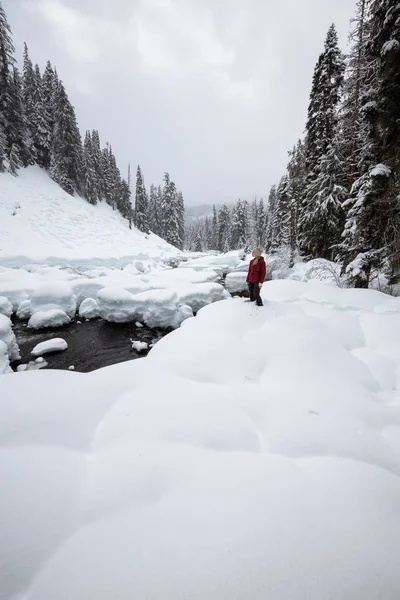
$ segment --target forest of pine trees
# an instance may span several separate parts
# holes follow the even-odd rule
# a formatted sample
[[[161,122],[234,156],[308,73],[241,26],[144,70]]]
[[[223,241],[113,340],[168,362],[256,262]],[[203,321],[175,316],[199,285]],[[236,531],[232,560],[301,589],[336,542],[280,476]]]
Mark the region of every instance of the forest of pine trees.
[[[306,258],[323,258],[340,262],[349,284],[358,287],[368,287],[373,272],[384,272],[390,285],[400,282],[400,4],[391,0],[358,0],[356,14],[351,22],[350,49],[347,57],[340,52],[335,25],[329,27],[323,50],[316,63],[312,80],[305,134],[290,151],[287,169],[277,185],[272,186],[266,206],[261,199],[250,204],[241,200],[231,207],[223,206],[211,216],[193,221],[187,228],[187,247],[192,250],[216,250],[223,251],[260,245],[271,252],[287,247],[292,263],[298,251]]]
[[[183,248],[185,212],[182,193],[178,191],[167,173],[164,178],[164,186],[157,188],[151,185],[149,198],[139,166],[137,170],[135,205],[131,200],[130,171],[127,180],[121,176],[111,145],[107,143],[102,149],[98,130],[86,131],[83,142],[76,117],[75,110],[69,99],[64,85],[53,66],[48,61],[42,75],[39,66],[32,63],[27,45],[24,46],[22,75],[17,68],[11,29],[0,0],[0,172],[8,171],[16,177],[20,168],[36,164],[48,171],[52,179],[69,194],[77,193],[94,205],[103,200],[128,220],[130,228],[134,224],[141,231],[147,233],[151,231],[159,235],[178,248]]]

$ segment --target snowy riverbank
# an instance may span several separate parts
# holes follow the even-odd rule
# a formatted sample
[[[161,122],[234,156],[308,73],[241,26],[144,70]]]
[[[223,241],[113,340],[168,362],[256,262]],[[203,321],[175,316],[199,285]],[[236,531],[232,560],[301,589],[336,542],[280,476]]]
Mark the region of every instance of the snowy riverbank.
[[[208,306],[158,343],[146,358],[86,374],[42,371],[3,376],[0,381],[0,440],[1,554],[7,558],[0,567],[0,588],[5,599],[20,597],[26,600],[68,600],[121,598],[237,600],[354,598],[396,600],[400,593],[397,564],[400,547],[400,398],[400,300],[369,290],[344,290],[318,282],[271,281],[263,289],[266,306],[261,309],[235,298]]]

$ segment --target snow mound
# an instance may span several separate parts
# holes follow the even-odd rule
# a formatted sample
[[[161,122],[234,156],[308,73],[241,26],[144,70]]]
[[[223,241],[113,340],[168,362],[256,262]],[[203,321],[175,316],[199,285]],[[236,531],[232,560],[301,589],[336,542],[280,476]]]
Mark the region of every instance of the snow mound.
[[[76,298],[70,286],[66,282],[60,281],[55,282],[45,282],[38,285],[33,293],[31,297],[31,315],[39,311],[44,312],[56,309],[62,310],[64,312],[71,318],[75,317],[76,309]]]
[[[321,282],[273,281],[262,287],[263,309],[237,299],[208,305],[182,327],[159,341],[146,358],[84,375],[59,371],[29,372],[2,378],[0,400],[0,461],[1,537],[0,589],[5,600],[20,598],[31,600],[131,599],[256,600],[395,599],[399,598],[400,498],[400,301],[369,290],[344,290]]]
[[[241,271],[237,272],[228,273],[225,280],[225,286],[227,291],[231,293],[239,293],[247,290],[248,288],[246,281],[247,277],[247,269],[245,272]]]
[[[0,554],[6,558],[0,565],[0,589],[5,600],[20,598],[31,600],[131,599],[256,600],[395,599],[399,598],[400,498],[400,301],[369,290],[344,290],[319,282],[271,281],[261,291],[266,305],[261,309],[239,299],[209,305],[173,333],[160,340],[147,357],[85,375],[58,371],[29,372],[2,378],[0,400],[0,479],[1,519]]]
[[[180,256],[181,252],[153,234],[146,235],[135,229],[130,230],[126,219],[104,202],[92,207],[86,200],[68,195],[40,168],[34,166],[20,171],[16,178],[8,174],[0,174],[0,260],[3,265],[20,267],[27,263],[70,264],[75,261],[79,264],[102,260],[117,263],[131,262],[135,256],[140,266],[141,255],[163,258],[176,257]]]
[[[9,357],[8,352],[8,348],[5,342],[1,340],[0,341],[0,375],[1,375],[12,372],[10,365]]]
[[[178,327],[181,324],[178,321],[178,297],[174,291],[165,289],[159,289],[141,293],[134,296],[137,318],[151,328],[161,327],[160,328]]]
[[[138,318],[137,309],[134,300],[134,295],[122,288],[111,287],[107,287],[100,290],[97,294],[97,300],[100,316],[107,321],[119,323],[128,322]]]
[[[33,329],[50,328],[58,327],[66,325],[70,323],[71,319],[63,310],[59,309],[50,309],[52,310],[39,311],[35,312],[30,318],[28,322],[28,327]]]
[[[182,289],[178,292],[180,304],[184,304],[190,306],[194,312],[198,312],[203,307],[211,303],[223,300],[230,297],[230,295],[220,284],[214,283],[204,283],[194,286],[190,286],[190,288]]]
[[[92,319],[100,317],[100,309],[98,303],[95,299],[91,298],[87,298],[80,303],[79,312],[79,318]]]
[[[140,353],[141,352],[146,351],[150,348],[149,347],[148,343],[140,341],[132,341],[131,344],[132,349],[133,349]]]
[[[5,315],[3,316],[9,317],[12,315],[13,311],[13,307],[10,301],[6,297],[2,296],[0,296],[0,314]]]
[[[190,309],[190,315],[187,307],[180,311],[178,298],[177,294],[172,290],[166,289],[155,289],[137,294],[132,294],[126,290],[121,288],[104,288],[97,293],[97,300],[100,314],[102,318],[109,321],[118,323],[135,321],[137,320],[144,323],[151,328],[171,328],[179,327],[183,320],[194,315]],[[194,287],[197,289],[198,285]]]
[[[34,357],[40,357],[48,353],[53,352],[57,352],[64,351],[68,348],[68,344],[64,339],[60,338],[52,338],[54,339],[47,340],[36,345],[31,352]]]
[[[0,313],[0,340],[6,345],[7,349],[7,353],[10,361],[18,360],[20,357],[19,348],[14,334],[12,330],[12,321],[6,316]]]

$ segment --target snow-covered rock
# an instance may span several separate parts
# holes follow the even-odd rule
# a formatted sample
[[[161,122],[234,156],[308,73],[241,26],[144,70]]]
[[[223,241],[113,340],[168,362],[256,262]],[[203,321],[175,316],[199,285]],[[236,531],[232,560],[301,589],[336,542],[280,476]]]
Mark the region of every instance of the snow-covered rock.
[[[60,338],[54,338],[49,340],[44,341],[38,344],[32,349],[31,354],[35,357],[41,357],[46,354],[53,352],[57,352],[64,351],[68,348],[68,344],[64,339]]]
[[[13,307],[10,301],[6,297],[2,296],[0,296],[0,314],[10,318],[13,312]]]
[[[136,304],[134,300],[134,295],[124,289],[107,287],[100,290],[97,294],[97,300],[100,316],[105,320],[118,323],[129,322],[139,317]]]
[[[149,349],[149,344],[145,342],[139,341],[132,341],[131,344],[132,349],[133,349],[140,353]]]
[[[36,312],[46,312],[55,309],[61,310],[71,318],[75,317],[76,309],[76,298],[71,288],[66,282],[60,281],[51,282],[49,281],[39,284],[36,288],[31,297],[31,312],[32,316]]]
[[[0,313],[0,341],[4,342],[7,348],[8,358],[9,356],[10,361],[18,360],[20,357],[19,348],[16,340],[15,335],[12,329],[12,324],[10,319],[4,315]]]
[[[161,327],[160,328],[178,327],[184,318],[188,318],[188,314],[187,309],[179,312],[179,303],[177,294],[174,291],[166,289],[154,289],[137,294],[132,294],[126,290],[119,288],[104,288],[97,293],[97,300],[101,317],[108,321],[121,323],[138,320],[144,323],[151,328]]]
[[[204,283],[179,290],[178,295],[180,304],[184,304],[190,306],[195,313],[205,306],[211,303],[225,299],[230,297],[229,293],[225,290],[223,286],[217,283]]]
[[[32,313],[31,301],[29,299],[25,299],[20,302],[17,309],[16,314],[18,318],[24,320],[29,318]]]
[[[79,318],[92,319],[100,317],[100,311],[98,303],[94,298],[86,298],[79,306]]]
[[[28,322],[28,327],[33,329],[50,328],[58,327],[69,324],[71,321],[70,317],[61,309],[51,309],[49,310],[41,311],[37,311],[33,313]]]
[[[30,363],[25,364],[21,364],[17,366],[17,372],[33,371],[37,371],[45,368],[49,365],[48,364],[44,359],[40,360],[40,357],[33,361],[28,362]]]
[[[5,599],[48,600],[112,599],[192,600],[327,600],[395,600],[399,597],[400,507],[399,397],[400,375],[400,300],[373,291],[339,289],[329,283],[276,280],[262,287],[265,305],[262,309],[237,299],[209,305],[173,333],[160,340],[147,357],[83,375],[53,370],[2,377],[0,399],[0,482],[1,516],[0,556],[0,590]]]
[[[10,362],[8,352],[8,348],[6,344],[3,340],[0,340],[0,375],[12,372],[12,370],[10,366]]]
[[[144,322],[148,327],[153,328],[159,327],[162,328],[177,327],[176,323],[178,316],[178,298],[175,292],[165,289],[160,289],[141,293],[134,296],[134,301],[136,309],[136,314],[140,321]]]
[[[186,305],[184,304],[179,307],[176,319],[176,327],[179,327],[185,321],[193,317],[193,311],[191,307],[192,306]]]
[[[246,271],[233,272],[228,274],[225,279],[225,286],[227,291],[231,293],[239,293],[247,290],[248,288],[246,281],[247,277],[247,268]]]

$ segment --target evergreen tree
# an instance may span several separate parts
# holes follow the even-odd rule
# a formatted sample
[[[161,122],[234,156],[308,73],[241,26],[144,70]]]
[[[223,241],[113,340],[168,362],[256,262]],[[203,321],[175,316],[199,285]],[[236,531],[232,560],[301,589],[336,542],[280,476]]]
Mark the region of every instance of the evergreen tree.
[[[6,146],[6,141],[4,133],[1,124],[0,126],[0,173],[3,173],[5,170]]]
[[[215,205],[213,205],[213,213],[211,231],[211,242],[210,249],[213,250],[218,250],[218,217],[217,210]]]
[[[50,151],[52,140],[51,123],[51,119],[48,112],[45,100],[42,79],[38,65],[36,65],[34,73],[33,104],[33,109],[31,125],[33,140],[37,162],[42,168],[48,169],[50,166]]]
[[[306,236],[308,249],[312,256],[323,257],[332,260],[337,253],[337,246],[340,242],[344,221],[343,203],[347,195],[347,190],[340,183],[343,178],[343,170],[341,161],[338,156],[333,143],[328,149],[325,155],[320,159],[317,178],[309,187],[308,194],[314,210],[305,212],[302,223],[303,236]]]
[[[319,58],[315,69],[309,107],[306,135],[305,159],[307,171],[307,179],[304,197],[301,208],[301,217],[299,223],[299,234],[301,246],[304,252],[313,256],[330,257],[331,251],[325,256],[320,252],[325,252],[327,247],[323,240],[316,239],[319,230],[330,229],[331,223],[320,223],[315,227],[316,220],[328,218],[328,214],[323,211],[318,203],[318,189],[316,184],[326,163],[328,154],[332,152],[338,128],[338,108],[344,75],[344,59],[338,46],[338,40],[335,27],[333,24],[328,31],[323,54]],[[340,234],[338,230],[334,236],[336,241]],[[333,185],[340,185],[340,181],[335,181]]]
[[[24,44],[23,65],[23,103],[25,115],[27,123],[27,136],[29,140],[29,146],[34,150],[34,138],[35,116],[35,97],[36,95],[35,90],[36,82],[35,75],[31,59],[30,58],[27,43]]]
[[[110,148],[108,142],[105,147],[102,151],[101,160],[101,166],[103,186],[103,191],[104,197],[106,201],[109,205],[112,205],[113,189],[113,182],[111,165],[110,160]]]
[[[18,170],[22,167],[22,163],[20,158],[19,149],[16,144],[13,144],[10,155],[9,166],[8,170],[12,175],[17,176],[17,174]]]
[[[11,29],[8,23],[5,12],[0,1],[0,128],[2,128],[5,142],[5,153],[7,157],[10,155],[12,145],[13,145],[11,130],[13,125],[12,121],[13,117],[12,112],[12,70],[15,63]]]
[[[91,149],[92,153],[93,165],[95,173],[96,191],[98,200],[101,201],[105,196],[105,188],[103,168],[103,160],[100,142],[99,134],[97,130],[92,130],[91,137]]]
[[[275,205],[273,214],[271,215],[272,223],[272,229],[271,250],[274,251],[281,247],[290,247],[291,229],[291,210],[293,194],[288,175],[284,175],[281,179],[276,191]]]
[[[143,232],[148,233],[149,231],[149,224],[148,217],[149,213],[147,192],[145,187],[141,170],[139,164],[137,168],[136,181],[135,211],[135,224],[138,229]]]
[[[400,279],[400,209],[399,205],[400,139],[400,4],[385,0],[375,0],[371,2],[367,31],[366,45],[367,83],[360,98],[360,112],[366,133],[364,144],[359,156],[358,169],[360,176],[354,183],[350,198],[346,204],[348,208],[348,216],[343,236],[341,251],[351,282],[358,287],[368,287],[372,269],[386,267],[387,273],[392,283]]]
[[[270,190],[268,200],[268,211],[267,209],[268,216],[268,220],[266,229],[266,233],[265,240],[266,238],[265,249],[270,250],[273,245],[274,241],[274,229],[273,225],[277,199],[277,186],[273,185]]]
[[[175,183],[171,181],[168,173],[165,173],[164,178],[164,183],[162,205],[162,210],[164,226],[164,238],[167,242],[176,247],[179,247],[180,243],[179,236],[179,222],[177,200],[177,195]]]
[[[177,194],[177,198],[176,200],[177,204],[177,208],[178,230],[179,244],[178,248],[183,250],[184,246],[185,230],[185,209],[184,204],[183,195],[180,190]]]
[[[246,202],[239,199],[235,205],[232,212],[232,220],[230,240],[230,245],[231,249],[242,249],[247,246],[248,236],[247,238],[248,230],[248,206]]]
[[[338,136],[338,150],[343,159],[345,174],[345,182],[349,191],[359,174],[358,167],[359,154],[363,144],[363,125],[360,110],[361,98],[364,93],[367,82],[366,40],[368,39],[368,32],[367,7],[369,0],[358,0],[356,16],[352,21],[352,30],[349,37],[351,46],[348,58],[347,70],[343,88],[343,98],[341,106]]]
[[[255,223],[255,231],[256,235],[255,246],[258,247],[265,248],[266,242],[267,221],[268,217],[264,206],[264,202],[262,198],[261,198],[257,206],[257,209]]]
[[[158,235],[160,230],[159,227],[159,214],[158,195],[158,191],[155,185],[150,185],[149,206],[149,227],[152,232]]]
[[[12,81],[10,83],[10,114],[11,118],[9,130],[9,141],[15,147],[13,151],[18,153],[19,161],[20,165],[25,167],[34,164],[34,153],[30,145],[30,141],[27,136],[27,127],[22,98],[22,81],[18,70],[15,66],[13,69]]]
[[[54,128],[54,134],[51,152],[51,165],[50,172],[52,177],[66,192],[71,194],[81,189],[82,167],[82,144],[74,109],[70,103],[63,84],[60,80],[54,98],[54,117],[55,121]]]
[[[97,191],[98,191],[96,183],[96,174],[94,166],[92,148],[92,143],[90,131],[86,131],[84,143],[83,156],[84,187],[84,195],[88,202],[93,205],[97,204],[98,196]]]
[[[110,144],[108,153],[109,171],[109,178],[110,186],[109,184],[110,196],[110,203],[113,209],[113,210],[118,209],[120,195],[121,175],[116,162],[116,158],[114,154]]]
[[[301,217],[301,213],[302,201],[305,196],[306,188],[306,176],[307,178],[305,151],[304,145],[302,141],[300,139],[289,154],[288,173],[292,192],[291,215],[292,226],[291,227],[291,246],[293,254],[298,245],[298,234],[299,220]]]
[[[159,185],[157,189],[157,202],[158,216],[158,220],[156,230],[157,235],[161,237],[165,236],[164,235],[165,227],[165,221],[163,211],[163,189],[161,185]]]
[[[120,212],[124,218],[128,219],[129,223],[131,223],[132,217],[131,192],[128,182],[124,179],[122,179],[119,185],[119,197],[118,208]]]
[[[231,242],[231,215],[228,206],[224,205],[220,209],[218,215],[218,250],[222,252],[226,252],[230,250]]]

